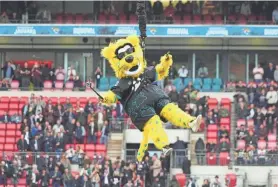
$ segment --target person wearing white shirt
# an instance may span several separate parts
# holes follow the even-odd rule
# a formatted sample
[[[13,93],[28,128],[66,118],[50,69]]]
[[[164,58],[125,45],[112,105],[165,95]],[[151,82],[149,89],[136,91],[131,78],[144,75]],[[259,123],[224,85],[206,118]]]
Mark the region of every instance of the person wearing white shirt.
[[[188,73],[188,69],[185,68],[185,66],[182,66],[178,71],[179,77],[181,78],[183,85],[186,77],[187,79]]]
[[[275,105],[277,103],[278,99],[277,90],[276,92],[272,86],[271,86],[269,91],[267,93],[266,98],[269,105]]]
[[[247,16],[251,14],[251,10],[249,2],[246,1],[242,3],[240,13],[243,15]]]
[[[76,74],[77,76],[76,71],[73,66],[71,66],[68,68],[67,77],[69,81],[74,81],[76,78]]]
[[[264,73],[264,70],[260,65],[259,63],[258,66],[253,69],[253,71],[254,79],[256,83],[260,83],[262,81]]]

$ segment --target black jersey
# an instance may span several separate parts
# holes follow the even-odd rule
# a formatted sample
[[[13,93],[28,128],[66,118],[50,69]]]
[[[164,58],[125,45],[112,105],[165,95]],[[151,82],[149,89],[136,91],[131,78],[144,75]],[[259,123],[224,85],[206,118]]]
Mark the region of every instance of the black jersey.
[[[155,84],[156,78],[156,71],[154,67],[148,67],[141,76],[136,79],[132,78],[128,78],[120,79],[118,83],[111,90],[116,94],[118,99],[124,107],[125,110],[130,117],[132,121],[137,128],[142,131],[145,123],[152,117],[157,114],[159,114],[163,107],[170,102],[168,97],[164,91],[159,87]]]

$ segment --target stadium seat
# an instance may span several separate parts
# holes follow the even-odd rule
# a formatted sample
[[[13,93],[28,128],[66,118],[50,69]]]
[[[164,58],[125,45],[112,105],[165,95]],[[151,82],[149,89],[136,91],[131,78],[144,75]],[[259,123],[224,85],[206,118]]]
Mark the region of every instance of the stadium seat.
[[[241,127],[239,126],[244,125],[246,124],[246,120],[244,119],[238,119],[237,122],[237,127]]]
[[[130,15],[129,18],[129,23],[132,24],[137,24],[137,16],[135,15]]]
[[[216,132],[214,131],[211,131],[207,132],[207,138],[210,139],[217,139],[217,130]]]
[[[60,104],[62,104],[62,105],[66,103],[67,97],[60,97],[59,100]]]
[[[5,131],[6,129],[6,124],[4,123],[0,123],[0,131]]]
[[[220,125],[229,125],[230,127],[230,118],[221,118],[220,121]]]
[[[107,91],[109,88],[109,83],[108,78],[104,77],[103,76],[100,80],[100,84],[99,89],[101,91]]]
[[[0,98],[0,102],[3,103],[9,103],[10,99],[9,97],[4,96]]]
[[[20,85],[19,81],[15,80],[12,80],[11,85],[11,89],[14,90],[18,90],[19,89],[19,85]]]
[[[221,87],[222,83],[222,79],[218,78],[214,78],[213,80],[213,84],[216,85],[220,85]]]
[[[181,24],[182,23],[181,16],[179,15],[174,15],[173,18],[174,23],[177,24]]]
[[[15,137],[16,135],[15,130],[7,130],[6,133],[6,137]],[[7,126],[8,128],[8,125]]]
[[[208,153],[206,154],[207,160],[207,164],[210,165],[216,165],[217,161],[215,153]]]
[[[204,92],[208,92],[211,91],[211,86],[208,84],[204,84],[202,88],[203,93]]]
[[[98,23],[101,24],[105,24],[107,19],[105,15],[102,13],[100,13],[98,17]]]
[[[272,134],[269,134],[268,137],[268,142],[276,142],[276,135]]]
[[[214,109],[218,107],[218,100],[215,98],[209,98],[208,101],[208,106],[210,110],[213,109]]]
[[[67,144],[66,143],[65,148],[67,151],[70,147],[74,148],[74,144]]]
[[[221,90],[221,89],[220,85],[212,85],[212,91],[215,92],[220,92]]]
[[[89,100],[94,104],[98,103],[98,98],[96,97],[90,97]]]
[[[119,80],[115,77],[110,77],[109,82],[109,84],[110,88],[114,86],[115,86],[118,81]]]
[[[9,107],[9,104],[7,103],[0,103],[0,110],[7,111],[8,111]]]
[[[212,83],[212,79],[210,78],[205,78],[203,83],[206,85],[207,83],[207,85],[211,85]]]
[[[175,177],[180,187],[181,185],[182,187],[186,185],[187,184],[186,181],[187,183],[186,176],[187,175],[180,173],[182,174],[176,174],[176,176]]]
[[[44,82],[44,90],[51,90],[52,88],[52,81],[47,81],[49,80],[45,81]]]
[[[56,105],[58,102],[58,98],[56,97],[50,97],[49,99],[53,105]]]
[[[231,107],[231,100],[228,98],[222,98],[220,102],[220,106],[222,106],[230,111]]]
[[[81,97],[77,100],[81,103],[79,104],[85,104],[85,106],[88,102],[88,99],[85,97]]]
[[[10,97],[10,102],[9,100],[10,104],[19,104],[19,98],[17,97]]]
[[[6,131],[2,131],[1,129],[0,133],[0,137],[5,137],[6,133]]]
[[[7,137],[6,139],[6,143],[9,144],[15,144],[16,142],[14,137]]]
[[[266,147],[266,141],[264,140],[259,140],[258,143],[258,149],[265,149]]]
[[[55,89],[58,90],[62,90],[63,88],[64,82],[62,81],[56,81],[55,84]]]
[[[277,148],[277,146],[276,142],[268,142],[268,150],[274,150],[274,152]],[[0,141],[0,143],[1,143],[1,142]]]
[[[227,152],[220,152],[219,157],[219,164],[223,166],[226,165],[230,164],[229,163],[230,157],[229,158],[229,153]]]
[[[192,20],[190,15],[185,15],[183,18],[182,23],[185,24],[191,24]]]
[[[65,16],[65,23],[72,24],[73,22],[73,15],[72,14],[68,14],[66,15]]]
[[[65,91],[72,91],[74,87],[74,83],[71,81],[67,81],[65,84]]]
[[[200,78],[196,78],[193,82],[194,85],[202,85],[202,79]]]
[[[80,147],[80,149],[84,150],[85,147],[84,144],[75,144],[75,149],[77,149],[77,147]]]
[[[18,110],[19,109],[19,105],[17,104],[9,104],[9,110]]]
[[[20,98],[20,103],[24,103],[24,104],[28,103],[29,99],[28,97],[24,97],[24,96]]]
[[[122,24],[126,24],[127,22],[127,18],[125,14],[124,13],[120,13],[119,18],[120,23]]]
[[[7,151],[14,151],[14,144],[4,144],[4,150]]]
[[[76,14],[75,17],[75,22],[76,24],[80,24],[84,23],[84,18],[82,14]]]
[[[108,18],[108,23],[112,24],[116,24],[117,23],[117,19],[115,15],[110,15],[108,16],[109,20]]]
[[[237,143],[237,149],[245,149],[246,144],[245,140],[238,140]]]
[[[214,18],[214,23],[217,24],[223,24],[223,19],[221,15],[215,15]]]
[[[0,144],[5,144],[6,140],[6,138],[4,137],[0,137]]]
[[[7,130],[14,130],[14,132],[17,128],[17,125],[12,123],[11,124],[7,124],[6,127]]]
[[[249,119],[248,121],[247,119],[247,124],[248,128],[254,126],[254,120],[253,119]]]
[[[78,98],[76,97],[70,97],[69,100],[71,104],[76,104],[78,102]]]
[[[201,88],[201,85],[193,85],[194,89],[199,90],[200,92]]]
[[[94,151],[95,149],[95,145],[91,144],[86,144],[85,149],[85,151]]]
[[[106,153],[106,146],[101,144],[97,144],[95,147],[96,152],[101,152]]]
[[[209,124],[207,128],[207,131],[210,132],[217,132],[218,130],[218,126],[215,124]]]

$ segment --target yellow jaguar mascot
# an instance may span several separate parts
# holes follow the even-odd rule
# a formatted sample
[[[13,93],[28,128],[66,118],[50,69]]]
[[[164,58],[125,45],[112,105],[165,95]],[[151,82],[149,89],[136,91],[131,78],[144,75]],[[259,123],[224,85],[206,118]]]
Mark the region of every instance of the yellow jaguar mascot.
[[[184,128],[191,128],[194,132],[198,131],[202,118],[201,116],[193,117],[184,112],[176,105],[170,102],[170,99],[160,87],[156,85],[155,81],[163,79],[168,76],[169,69],[173,62],[172,55],[167,54],[160,58],[160,63],[154,67],[147,67],[144,57],[139,38],[136,36],[129,36],[124,39],[120,39],[106,47],[101,52],[102,56],[108,60],[116,76],[119,80],[117,84],[108,91],[106,95],[104,95],[102,102],[105,104],[111,104],[120,101],[124,107],[125,111],[129,116],[136,127],[143,132],[143,139],[140,145],[137,156],[138,161],[141,161],[148,147],[149,138],[153,141],[156,147],[160,150],[162,150],[164,155],[169,155],[173,149],[169,147],[168,137],[163,127],[163,121],[168,121],[177,126]]]

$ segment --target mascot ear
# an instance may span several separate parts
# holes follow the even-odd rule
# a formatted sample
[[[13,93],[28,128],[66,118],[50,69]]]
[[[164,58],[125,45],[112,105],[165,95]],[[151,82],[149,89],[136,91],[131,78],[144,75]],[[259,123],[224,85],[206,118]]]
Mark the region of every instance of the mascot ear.
[[[134,35],[132,36],[128,36],[126,39],[134,46],[135,46],[140,44],[140,40],[139,40],[138,36]]]
[[[102,49],[101,54],[102,56],[108,60],[112,59],[115,55],[113,49],[112,45],[111,47],[112,44],[109,45],[109,46]]]

